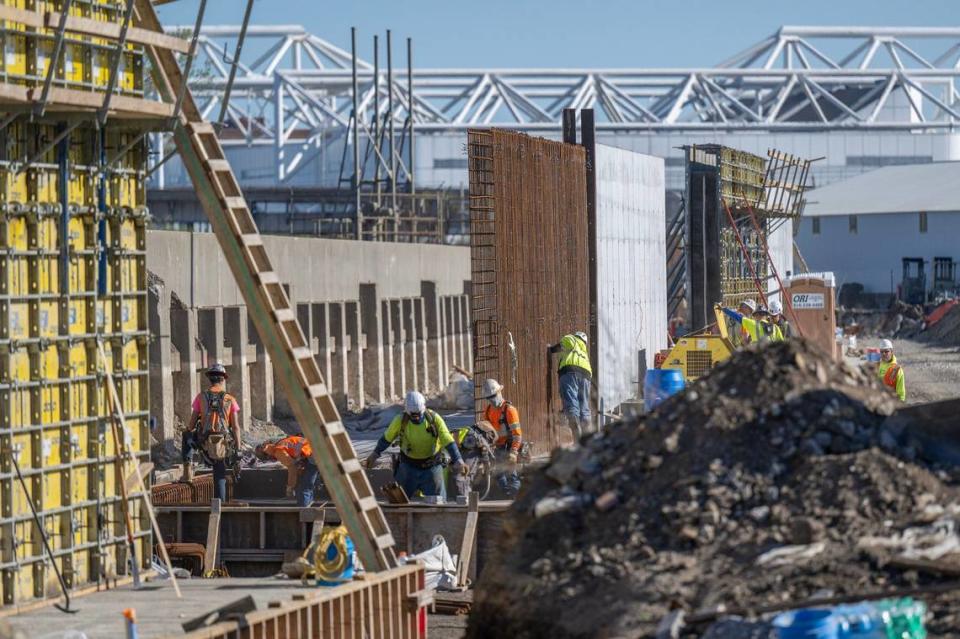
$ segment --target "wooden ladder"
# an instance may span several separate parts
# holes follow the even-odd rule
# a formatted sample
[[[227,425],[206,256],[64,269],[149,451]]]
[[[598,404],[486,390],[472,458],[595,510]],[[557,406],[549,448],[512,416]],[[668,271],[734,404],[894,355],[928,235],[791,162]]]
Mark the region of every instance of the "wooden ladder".
[[[174,126],[174,142],[245,301],[248,312],[273,363],[276,375],[300,426],[312,445],[314,458],[327,488],[367,570],[385,570],[397,566],[392,534],[364,470],[360,463],[312,352],[308,345],[286,291],[272,265],[258,229],[212,124],[203,120],[189,90],[185,89],[182,98],[182,110]],[[167,49],[147,46],[157,86],[171,102],[182,85],[182,74],[173,52]],[[162,34],[162,28],[150,0],[136,0],[139,26]]]

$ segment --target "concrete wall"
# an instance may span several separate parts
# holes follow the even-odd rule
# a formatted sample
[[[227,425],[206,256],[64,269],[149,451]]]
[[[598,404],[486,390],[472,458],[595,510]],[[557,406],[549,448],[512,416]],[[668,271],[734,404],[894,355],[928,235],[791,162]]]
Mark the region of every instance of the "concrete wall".
[[[934,257],[950,257],[960,262],[960,213],[927,213],[927,231],[921,234],[919,213],[858,215],[856,233],[850,231],[850,215],[819,216],[819,234],[813,234],[814,217],[802,217],[797,240],[799,248],[812,271],[834,271],[838,289],[844,284],[860,282],[869,293],[895,293],[902,278],[902,257],[921,257],[927,262],[925,268],[930,288]]]
[[[302,328],[330,388],[341,407],[363,408],[369,402],[391,401],[412,388],[432,393],[444,387],[452,364],[472,369],[468,296],[470,273],[469,248],[448,246],[362,242],[274,236],[265,236],[265,243],[281,280],[286,282]],[[152,230],[148,235],[147,267],[151,274],[149,308],[151,335],[151,400],[159,440],[173,438],[177,425],[189,420],[191,399],[201,389],[203,369],[217,360],[225,364],[230,376],[228,387],[240,402],[245,426],[251,417],[266,421],[290,414],[286,401],[275,392],[271,362],[259,342],[233,278],[213,234]]]
[[[610,411],[626,400],[637,396],[637,385],[642,361],[644,367],[653,367],[655,353],[666,346],[667,331],[664,165],[663,159],[598,144],[596,152],[597,182],[597,226],[598,348],[599,352],[598,377],[601,410]]]

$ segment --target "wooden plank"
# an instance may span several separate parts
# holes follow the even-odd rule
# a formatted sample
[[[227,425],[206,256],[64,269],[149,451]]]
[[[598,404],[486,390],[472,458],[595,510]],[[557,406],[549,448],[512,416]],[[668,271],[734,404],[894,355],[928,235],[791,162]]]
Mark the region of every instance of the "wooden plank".
[[[146,119],[153,118],[162,119],[171,117],[173,108],[171,104],[129,96],[116,95],[112,98],[110,111],[111,115],[122,118],[134,117]],[[60,87],[51,87],[48,96],[48,110],[56,110],[60,108],[73,109],[81,111],[95,111],[103,106],[103,93],[82,91]],[[42,87],[29,87],[0,83],[0,102],[29,106],[39,97]]]
[[[219,542],[220,525],[221,515],[221,503],[220,499],[214,498],[211,503],[210,515],[208,521],[207,540],[203,571],[204,576],[212,576],[215,574],[217,553]]]
[[[126,38],[129,43],[145,45],[167,49],[185,54],[189,52],[190,44],[185,40],[169,35],[131,26],[128,30]],[[122,24],[114,22],[104,22],[76,16],[68,16],[65,27],[67,31],[119,41]],[[59,22],[61,17],[59,12],[46,12],[44,27],[55,29],[59,27]],[[35,12],[19,10],[23,13],[39,17]]]
[[[457,575],[457,584],[462,587],[466,587],[468,578],[473,549],[476,540],[479,506],[479,494],[474,491],[470,491],[468,498],[468,509],[466,519],[465,530],[458,560]]]
[[[34,28],[42,28],[44,25],[43,20],[40,14],[36,12],[3,5],[0,8],[0,19],[22,23],[26,26]]]

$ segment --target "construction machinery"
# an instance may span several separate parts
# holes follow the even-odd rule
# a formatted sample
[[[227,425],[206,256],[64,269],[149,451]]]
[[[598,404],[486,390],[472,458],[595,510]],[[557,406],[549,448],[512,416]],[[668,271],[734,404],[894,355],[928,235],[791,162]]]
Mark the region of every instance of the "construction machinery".
[[[903,271],[900,294],[901,300],[909,304],[924,304],[926,301],[926,282],[923,258],[913,257],[902,257]]]
[[[933,280],[931,293],[935,297],[939,296],[944,297],[956,295],[958,287],[956,274],[957,270],[957,263],[950,257],[933,257]]]
[[[690,382],[708,373],[716,364],[729,358],[733,353],[735,348],[729,338],[727,320],[719,307],[715,307],[716,323],[700,331],[678,338],[672,348],[668,350],[659,368],[680,370],[686,381]]]

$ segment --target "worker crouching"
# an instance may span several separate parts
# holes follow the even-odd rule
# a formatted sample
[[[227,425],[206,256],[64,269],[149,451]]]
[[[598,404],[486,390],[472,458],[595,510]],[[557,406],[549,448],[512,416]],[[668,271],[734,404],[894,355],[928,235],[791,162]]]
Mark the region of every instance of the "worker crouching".
[[[881,360],[877,370],[878,376],[882,384],[890,391],[896,395],[901,402],[906,402],[905,379],[904,372],[902,368],[899,364],[894,354],[892,341],[888,339],[882,339],[880,347]]]
[[[522,444],[522,434],[518,410],[503,398],[502,392],[503,386],[494,379],[486,379],[482,388],[483,396],[488,402],[484,412],[484,419],[496,428],[497,436],[495,447],[498,472],[496,476],[498,484],[507,496],[512,497],[519,491],[521,483],[517,468],[518,460]]]
[[[314,487],[318,478],[319,471],[312,458],[312,448],[308,440],[300,434],[286,437],[274,442],[266,442],[258,445],[255,452],[258,459],[262,461],[273,460],[279,461],[287,470],[286,497],[295,496],[299,507],[306,507],[312,505],[314,494]]]
[[[241,439],[239,423],[239,405],[235,397],[226,392],[225,385],[228,376],[223,365],[216,363],[207,370],[206,375],[210,383],[208,390],[198,394],[193,400],[191,418],[182,435],[181,448],[183,471],[181,481],[189,482],[193,479],[192,456],[195,451],[200,451],[213,467],[214,497],[226,502],[226,482],[227,460],[235,455],[241,446]]]
[[[427,410],[424,395],[415,391],[409,391],[405,397],[404,412],[393,419],[366,462],[367,468],[372,468],[381,454],[395,441],[399,440],[400,458],[395,477],[408,496],[415,496],[419,490],[424,496],[438,496],[446,500],[443,449],[448,453],[456,474],[465,475],[468,471],[453,437],[441,416],[433,411]]]

